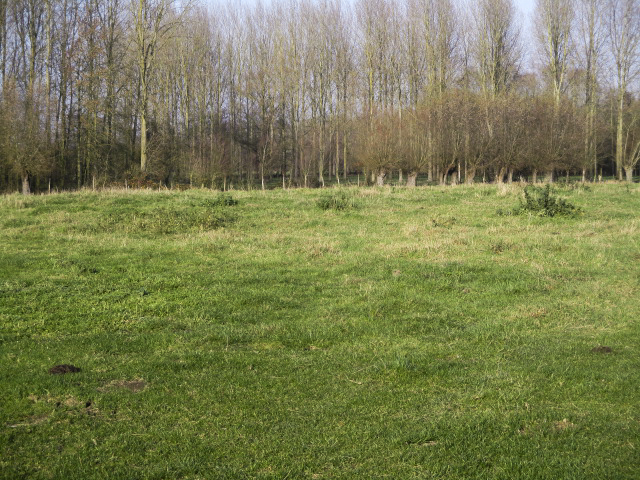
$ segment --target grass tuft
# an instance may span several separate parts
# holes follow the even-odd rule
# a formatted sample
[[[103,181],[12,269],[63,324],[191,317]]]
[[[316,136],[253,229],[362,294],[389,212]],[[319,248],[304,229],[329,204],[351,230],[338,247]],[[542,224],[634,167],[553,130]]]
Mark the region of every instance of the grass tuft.
[[[118,229],[127,234],[136,234],[161,235],[192,232],[197,231],[218,229],[229,223],[233,219],[226,212],[215,210],[187,211],[189,210],[160,208],[150,212],[123,212],[113,213],[101,219],[97,226],[97,231],[108,232]]]
[[[358,208],[358,203],[354,197],[353,194],[341,189],[336,192],[324,195],[316,201],[316,206],[322,210],[328,210],[341,211]]]

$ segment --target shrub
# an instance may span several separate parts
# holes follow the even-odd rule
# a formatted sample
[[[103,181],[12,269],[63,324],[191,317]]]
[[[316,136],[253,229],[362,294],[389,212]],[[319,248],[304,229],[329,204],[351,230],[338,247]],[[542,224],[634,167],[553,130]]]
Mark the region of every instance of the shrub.
[[[238,204],[238,201],[234,199],[231,194],[225,193],[219,193],[215,198],[208,200],[204,203],[204,206],[211,207],[230,206],[234,206]]]
[[[581,213],[581,209],[565,200],[552,195],[551,189],[548,183],[544,188],[532,186],[525,187],[524,192],[524,201],[520,200],[520,205],[514,209],[505,211],[498,210],[498,215],[513,215],[532,214],[543,217],[550,217],[561,216],[574,217]]]

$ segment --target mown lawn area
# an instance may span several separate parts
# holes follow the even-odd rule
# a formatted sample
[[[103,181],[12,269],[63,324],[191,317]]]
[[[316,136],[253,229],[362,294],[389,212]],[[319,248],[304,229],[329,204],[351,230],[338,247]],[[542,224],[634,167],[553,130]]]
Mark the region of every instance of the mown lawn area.
[[[506,214],[523,199],[523,186],[476,186],[215,192],[200,189],[181,192],[83,192],[27,197],[0,196],[0,476],[7,479],[241,479],[245,478],[542,479],[640,479],[640,185],[555,185],[551,192],[582,209],[574,218]],[[48,369],[59,364],[74,364],[81,372],[53,375]]]

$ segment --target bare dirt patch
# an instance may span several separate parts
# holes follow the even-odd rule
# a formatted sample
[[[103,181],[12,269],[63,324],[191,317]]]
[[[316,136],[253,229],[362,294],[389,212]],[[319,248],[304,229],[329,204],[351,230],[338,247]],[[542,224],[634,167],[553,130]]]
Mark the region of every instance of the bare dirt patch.
[[[592,353],[607,354],[612,353],[613,351],[613,349],[611,347],[607,346],[596,346],[598,347],[594,347],[591,351]]]
[[[73,365],[67,364],[61,364],[52,367],[48,370],[49,374],[56,375],[71,373],[76,373],[81,371],[80,368]]]

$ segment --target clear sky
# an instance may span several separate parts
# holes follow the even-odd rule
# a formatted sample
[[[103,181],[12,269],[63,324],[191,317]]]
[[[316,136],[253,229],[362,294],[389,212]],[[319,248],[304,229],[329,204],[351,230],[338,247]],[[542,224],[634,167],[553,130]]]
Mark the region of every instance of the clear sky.
[[[519,9],[528,17],[531,13],[534,7],[534,0],[515,0],[515,2]]]

